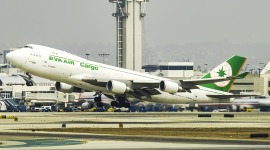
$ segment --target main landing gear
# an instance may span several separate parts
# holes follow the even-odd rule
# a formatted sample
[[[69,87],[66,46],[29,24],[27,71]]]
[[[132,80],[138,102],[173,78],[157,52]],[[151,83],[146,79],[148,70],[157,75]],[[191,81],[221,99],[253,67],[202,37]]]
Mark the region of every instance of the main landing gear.
[[[103,102],[101,102],[102,98],[101,100],[101,95],[99,95],[99,96],[94,98],[94,100],[96,104],[97,107],[103,107]]]
[[[113,107],[123,108],[121,107],[129,108],[130,107],[130,103],[128,101],[126,97],[117,97],[117,100],[116,101],[112,101],[111,104],[112,108]]]
[[[121,107],[129,108],[130,106],[130,104],[125,96],[120,96],[116,97],[116,100],[112,101],[111,104],[112,107],[123,108]],[[95,102],[97,107],[103,107],[104,105],[101,98],[101,95],[98,96],[94,98],[94,102]]]

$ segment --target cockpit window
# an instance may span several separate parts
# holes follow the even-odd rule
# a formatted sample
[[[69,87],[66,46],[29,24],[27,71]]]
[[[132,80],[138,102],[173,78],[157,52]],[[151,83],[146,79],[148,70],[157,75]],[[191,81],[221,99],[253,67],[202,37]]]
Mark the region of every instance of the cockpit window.
[[[28,45],[24,46],[24,48],[28,48],[33,49],[33,47],[31,46],[26,46]]]

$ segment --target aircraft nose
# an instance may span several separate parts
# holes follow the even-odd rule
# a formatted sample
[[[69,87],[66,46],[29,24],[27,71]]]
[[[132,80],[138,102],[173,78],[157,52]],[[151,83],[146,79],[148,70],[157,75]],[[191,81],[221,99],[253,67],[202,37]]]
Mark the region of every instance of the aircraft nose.
[[[9,52],[6,56],[7,60],[13,65],[21,65],[20,59],[22,56],[20,55],[22,55],[19,51],[21,50],[17,50]]]
[[[10,52],[6,55],[6,59],[10,62],[12,62],[13,58],[14,52]]]

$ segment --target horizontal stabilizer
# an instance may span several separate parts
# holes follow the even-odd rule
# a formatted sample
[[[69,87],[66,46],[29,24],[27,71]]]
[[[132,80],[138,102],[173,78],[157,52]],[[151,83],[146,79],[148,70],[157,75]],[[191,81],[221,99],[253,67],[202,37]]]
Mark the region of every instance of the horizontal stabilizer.
[[[242,95],[236,94],[238,95],[235,94],[233,95],[207,95],[208,97],[222,99],[232,98],[247,97],[256,96],[260,96],[258,95]]]
[[[246,72],[242,73],[236,76],[237,79],[242,79],[246,77],[249,73],[250,72]]]
[[[181,86],[185,89],[191,88],[197,85],[203,84],[207,84],[212,83],[225,81],[237,79],[239,79],[247,75],[245,74],[247,73],[241,73],[243,74],[239,74],[239,77],[237,76],[220,77],[210,78],[194,79],[180,80]]]

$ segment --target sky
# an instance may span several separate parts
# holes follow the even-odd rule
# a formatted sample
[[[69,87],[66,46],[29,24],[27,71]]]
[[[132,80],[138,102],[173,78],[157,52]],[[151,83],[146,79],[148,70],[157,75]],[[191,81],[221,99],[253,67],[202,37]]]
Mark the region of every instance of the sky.
[[[156,64],[160,61],[177,61],[188,60],[195,63],[195,67],[199,65],[210,69],[234,55],[241,55],[248,58],[246,70],[262,68],[262,66],[270,61],[270,15],[270,0],[151,0],[146,5],[146,16],[143,22],[143,64]],[[115,5],[106,0],[0,0],[0,52],[6,49],[17,47],[21,47],[27,44],[38,44],[64,50],[80,56],[84,58],[86,53],[90,54],[89,59],[94,61],[103,62],[102,58],[97,55],[101,53],[110,53],[110,55],[104,59],[105,63],[115,65],[116,57],[116,22],[112,14],[115,10]]]

